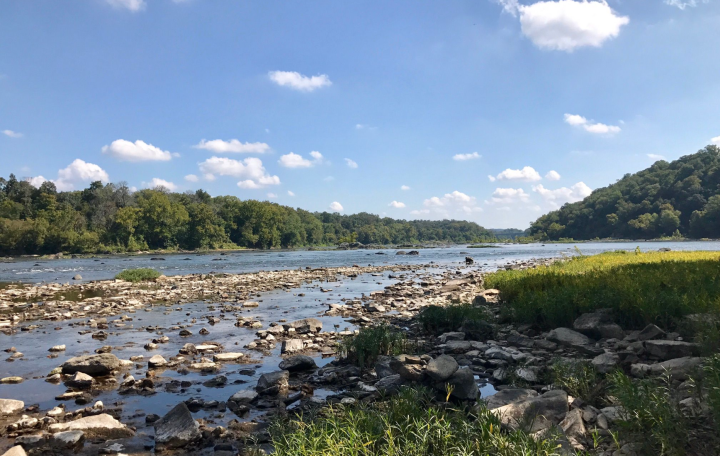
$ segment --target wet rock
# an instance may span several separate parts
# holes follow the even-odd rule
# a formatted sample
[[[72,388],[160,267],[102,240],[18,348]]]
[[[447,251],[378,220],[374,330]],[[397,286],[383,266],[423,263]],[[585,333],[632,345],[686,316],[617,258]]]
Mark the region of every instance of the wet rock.
[[[320,320],[313,318],[308,318],[300,320],[283,324],[285,330],[293,329],[297,334],[316,333],[322,331],[322,323]]]
[[[13,415],[22,412],[24,409],[24,402],[19,400],[7,399],[0,399],[0,416],[4,416]]]
[[[66,385],[74,388],[83,389],[89,389],[92,387],[94,380],[90,375],[80,372],[76,372],[72,379],[65,382]]]
[[[202,435],[199,429],[199,425],[193,418],[187,406],[183,403],[179,403],[169,412],[159,420],[154,423],[156,446],[166,449],[181,448],[200,439]]]
[[[165,367],[168,363],[163,356],[159,355],[155,355],[149,359],[148,363],[148,367],[152,369]]]
[[[653,340],[654,339],[659,339],[665,336],[665,332],[657,326],[653,324],[649,324],[637,335],[637,339],[641,341]]]
[[[50,432],[55,433],[69,431],[82,431],[87,438],[97,438],[110,440],[131,437],[136,433],[107,413],[102,414],[86,417],[73,421],[62,423],[52,424],[49,428]]]
[[[284,360],[278,365],[281,370],[286,370],[290,372],[294,372],[310,370],[318,368],[315,362],[311,357],[303,355],[296,355],[288,358]]]
[[[680,341],[658,340],[646,340],[644,344],[645,353],[650,356],[663,360],[668,360],[678,358],[694,356],[698,354],[699,350],[696,344]]]
[[[618,354],[612,352],[608,352],[597,356],[591,362],[591,363],[599,373],[608,373],[616,368],[620,362],[620,358]]]
[[[62,366],[62,374],[71,375],[80,372],[93,376],[102,376],[109,375],[112,371],[121,368],[121,361],[113,354],[97,354],[75,357],[65,362]]]
[[[448,379],[458,370],[459,366],[457,362],[453,357],[446,355],[441,355],[434,359],[429,361],[426,368],[426,374],[433,380],[437,382],[442,382]]]
[[[288,353],[292,353],[303,350],[303,341],[300,339],[291,339],[283,341],[281,348],[281,353],[284,354]]]
[[[211,388],[212,387],[218,388],[216,387],[222,387],[226,385],[227,383],[227,377],[221,375],[219,376],[213,378],[213,379],[203,382],[203,386]]]
[[[207,328],[202,328],[199,332],[200,335],[208,335],[210,334],[209,330],[205,329]]]
[[[567,393],[561,390],[553,390],[539,396],[512,403],[493,409],[492,412],[500,419],[503,424],[511,429],[519,429],[529,423],[529,427],[528,432],[536,432],[541,430],[550,428],[552,425],[557,424],[563,419],[568,410]]]
[[[287,393],[288,388],[289,372],[284,370],[264,374],[259,378],[256,389],[261,395],[275,395]]]

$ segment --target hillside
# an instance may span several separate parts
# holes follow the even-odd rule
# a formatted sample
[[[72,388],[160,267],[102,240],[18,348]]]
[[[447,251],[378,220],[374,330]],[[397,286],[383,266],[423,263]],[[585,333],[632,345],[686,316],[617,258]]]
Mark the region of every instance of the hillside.
[[[475,223],[451,220],[435,221],[411,221],[397,220],[366,213],[347,215],[326,212],[314,213],[266,201],[242,200],[233,196],[212,197],[202,189],[192,193],[173,193],[161,188],[131,192],[127,185],[95,182],[82,191],[58,192],[52,182],[45,182],[37,188],[10,175],[9,179],[0,178],[0,255],[68,252],[74,253],[119,252],[161,248],[204,249],[243,247],[264,249],[333,244],[358,241],[364,244],[401,244],[425,242],[467,243],[494,240],[492,233]]]
[[[564,205],[561,209],[545,214],[531,225],[530,234],[538,239],[552,239],[570,238],[581,240],[601,238],[648,239],[669,236],[683,236],[693,238],[720,238],[720,148],[711,145],[694,154],[685,156],[672,162],[658,161],[649,168],[634,174],[627,174],[616,183],[596,190],[589,196],[580,202]]]

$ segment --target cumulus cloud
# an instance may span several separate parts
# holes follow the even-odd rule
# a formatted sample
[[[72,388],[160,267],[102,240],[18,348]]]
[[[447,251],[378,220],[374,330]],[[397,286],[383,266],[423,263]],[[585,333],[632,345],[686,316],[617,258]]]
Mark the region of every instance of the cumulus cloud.
[[[401,190],[405,191],[410,190],[410,187],[406,185],[403,185],[399,188],[401,188]]]
[[[289,190],[287,192],[288,196],[293,197],[295,196],[295,193]]]
[[[199,180],[198,176],[193,174],[189,174],[185,176],[184,179],[189,182],[198,182]]]
[[[393,201],[388,205],[395,208],[405,208],[406,206],[403,202]]]
[[[345,160],[348,167],[352,169],[356,169],[358,168],[358,164],[354,161],[351,159],[347,158],[343,159]]]
[[[355,125],[355,129],[358,130],[366,130],[373,131],[377,129],[378,128],[367,124],[361,124],[359,123]]]
[[[711,141],[712,144],[720,146],[720,136],[719,136],[712,138]]]
[[[308,168],[322,163],[324,159],[321,153],[317,151],[313,151],[309,153],[313,160],[307,159],[298,154],[291,152],[288,154],[281,156],[278,162],[281,166],[289,168]]]
[[[665,160],[665,157],[662,155],[649,153],[646,156],[654,161]]]
[[[278,176],[273,176],[268,174],[263,166],[262,161],[258,158],[253,157],[247,158],[241,161],[222,157],[212,157],[199,164],[200,170],[206,179],[213,180],[216,175],[233,177],[243,179],[238,184],[239,187],[248,189],[259,188],[269,185],[280,185],[280,180]]]
[[[328,76],[324,74],[310,77],[301,74],[297,72],[281,71],[271,71],[268,75],[271,81],[281,86],[288,87],[298,91],[311,92],[320,88],[328,86],[332,84]]]
[[[583,128],[585,131],[596,134],[611,134],[618,133],[622,130],[619,126],[607,125],[600,123],[596,123],[589,121],[584,117],[579,115],[569,114],[564,114],[564,121],[568,124],[572,126]]]
[[[496,188],[490,199],[485,201],[486,204],[510,204],[524,202],[528,201],[530,195],[525,192],[522,188]]]
[[[23,137],[23,134],[12,130],[7,129],[2,131],[3,134],[11,138],[19,138]]]
[[[32,177],[27,179],[27,182],[31,185],[36,188],[39,188],[43,183],[47,181],[47,180],[44,176],[40,175],[41,176]]]
[[[69,165],[65,168],[59,170],[57,179],[53,181],[59,191],[69,191],[74,189],[76,184],[84,184],[95,181],[101,181],[105,183],[109,182],[109,177],[106,171],[96,164],[86,162],[80,159],[76,159]]]
[[[699,4],[705,4],[709,3],[709,0],[690,0],[686,1],[678,0],[665,0],[665,4],[672,6],[678,7],[679,9],[683,10],[689,7],[695,7]]]
[[[571,202],[570,203],[579,201],[590,195],[592,191],[584,182],[579,182],[570,187],[563,187],[553,190],[547,189],[542,185],[533,186],[533,191],[539,194],[543,199],[554,207],[558,207],[565,203]]]
[[[171,191],[177,190],[178,186],[172,182],[162,179],[158,178],[154,178],[149,182],[143,182],[143,187],[152,189],[160,187],[167,189]]]
[[[412,215],[436,215],[442,217],[449,217],[455,214],[462,214],[466,216],[473,213],[481,212],[483,210],[477,204],[476,198],[458,191],[453,191],[452,193],[448,193],[441,197],[434,196],[423,201],[423,205],[426,209],[411,211]]]
[[[458,154],[457,154],[453,156],[453,160],[459,161],[463,161],[475,159],[479,159],[483,156],[477,153],[479,152],[472,152],[474,153]]]
[[[273,193],[267,193],[267,198],[268,198],[272,199],[277,198],[277,194]]]
[[[113,157],[123,161],[135,162],[146,161],[170,161],[174,155],[168,151],[164,151],[156,147],[141,140],[134,141],[134,143],[123,139],[114,140],[111,144],[102,147],[102,153]]]
[[[541,176],[535,169],[529,166],[526,166],[521,169],[511,169],[509,168],[500,173],[496,176],[488,176],[490,181],[493,182],[497,180],[519,181],[532,182],[541,180]]]
[[[256,142],[252,143],[248,142],[244,143],[236,139],[232,139],[228,141],[217,139],[208,141],[204,139],[194,146],[194,148],[207,150],[216,153],[253,153],[262,154],[267,152],[270,150],[270,146],[266,143]]]
[[[550,170],[545,176],[546,179],[552,181],[556,181],[560,179],[561,178],[560,174],[553,170]]]
[[[329,206],[329,209],[334,212],[341,212],[344,210],[342,205],[339,202],[335,201],[336,202],[332,202]]]
[[[132,12],[136,12],[144,10],[146,6],[145,0],[106,0],[107,3],[116,8],[121,9],[126,9]]]
[[[541,1],[527,5],[522,5],[516,0],[496,0],[503,6],[503,10],[519,17],[522,33],[527,37],[540,49],[571,52],[578,48],[585,47],[600,47],[606,41],[618,36],[622,27],[629,23],[629,17],[619,15],[604,1],[578,1],[570,0],[548,1]]]

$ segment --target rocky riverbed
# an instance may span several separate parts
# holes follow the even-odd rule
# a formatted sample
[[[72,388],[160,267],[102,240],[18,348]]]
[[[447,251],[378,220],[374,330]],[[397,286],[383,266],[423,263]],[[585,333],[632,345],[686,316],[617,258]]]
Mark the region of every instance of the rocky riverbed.
[[[162,278],[140,286],[122,281],[101,281],[78,285],[16,286],[0,290],[1,328],[6,361],[0,381],[0,450],[12,454],[68,453],[99,454],[184,454],[233,455],[268,444],[267,425],[274,417],[333,404],[376,400],[406,385],[426,385],[470,406],[483,400],[512,429],[532,421],[532,433],[561,432],[565,451],[589,448],[592,432],[607,435],[622,412],[618,407],[598,409],[544,383],[547,366],[557,358],[588,359],[602,373],[620,366],[637,377],[659,375],[669,369],[680,395],[689,372],[701,363],[696,346],[652,326],[640,331],[625,331],[602,312],[581,316],[572,327],[543,332],[532,327],[498,323],[491,337],[481,331],[463,328],[434,337],[422,332],[414,317],[426,306],[465,302],[484,307],[499,320],[501,305],[497,291],[483,289],[483,274],[478,266],[459,258],[455,266],[433,264],[304,269],[246,274],[200,274]],[[359,328],[385,321],[404,329],[419,351],[400,356],[381,358],[373,368],[362,370],[335,357],[339,341]],[[632,442],[621,449],[599,448],[613,455],[634,455]],[[533,267],[550,259],[508,264],[507,268]],[[692,411],[702,406],[689,393],[683,403]]]

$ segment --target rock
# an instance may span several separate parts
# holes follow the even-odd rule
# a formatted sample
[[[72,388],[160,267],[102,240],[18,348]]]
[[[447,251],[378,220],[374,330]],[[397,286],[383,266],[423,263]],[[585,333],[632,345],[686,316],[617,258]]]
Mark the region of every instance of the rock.
[[[66,350],[66,345],[57,345],[52,347],[47,351],[54,352],[61,352]]]
[[[387,356],[380,356],[375,364],[375,371],[378,379],[384,378],[394,374],[394,373],[390,366],[390,362],[393,357]]]
[[[491,396],[487,397],[484,401],[486,404],[488,410],[492,410],[512,403],[523,401],[527,399],[537,397],[538,393],[534,390],[528,389],[509,388],[500,391]]]
[[[0,384],[18,384],[23,382],[25,380],[21,377],[17,376],[13,376],[11,377],[5,377],[0,379]]]
[[[5,456],[27,456],[26,452],[24,450],[21,446],[17,445],[11,448],[2,455]]]
[[[612,423],[624,419],[625,412],[622,406],[612,406],[606,407],[600,410],[602,415],[598,415],[598,422],[600,421],[601,417],[605,418],[608,422]]]
[[[259,379],[256,388],[259,393],[265,395],[275,395],[287,393],[288,388],[289,372],[285,370],[277,371],[263,374]]]
[[[559,425],[563,431],[565,435],[572,447],[578,450],[585,450],[584,439],[587,432],[583,420],[583,413],[581,409],[574,409],[569,411]]]
[[[548,333],[547,338],[549,340],[574,349],[587,354],[596,355],[603,353],[603,351],[594,347],[592,340],[583,334],[568,328],[556,328]]]
[[[78,274],[74,276],[73,275],[73,280],[82,280],[82,276]]]
[[[300,339],[289,339],[282,342],[281,351],[282,354],[288,353],[292,353],[303,350],[303,341]]]
[[[254,308],[259,307],[259,302],[249,301],[243,303],[243,307],[246,308]]]
[[[591,363],[599,373],[608,373],[613,370],[617,367],[620,361],[619,356],[615,353],[611,352],[607,352],[597,356],[591,362]]]
[[[645,353],[650,356],[663,360],[668,360],[678,358],[694,356],[698,354],[699,350],[698,346],[696,344],[680,341],[658,340],[646,340],[644,344]]]
[[[398,374],[395,374],[384,377],[375,383],[374,387],[382,394],[390,395],[397,394],[400,390],[406,383]]]
[[[424,376],[424,370],[421,365],[405,363],[405,355],[401,355],[395,357],[390,360],[390,367],[394,373],[398,374],[405,380],[418,382],[422,380]]]
[[[311,357],[303,355],[295,355],[283,360],[279,365],[280,370],[286,370],[292,372],[304,371],[309,370],[316,369],[317,367],[316,363]]]
[[[429,361],[426,368],[427,375],[433,380],[439,382],[443,382],[449,378],[458,370],[459,366],[457,362],[453,357],[446,355],[442,355]]]
[[[283,325],[286,331],[291,328],[294,329],[297,334],[303,334],[315,332],[320,332],[322,329],[322,322],[315,318],[307,318],[304,319],[284,324]]]
[[[113,354],[97,354],[75,357],[65,362],[62,366],[62,374],[71,375],[80,372],[93,376],[102,376],[109,375],[112,371],[121,368],[121,361]]]
[[[444,351],[451,353],[465,353],[471,349],[472,345],[469,341],[458,341],[452,340],[444,344]]]
[[[650,365],[646,364],[635,364],[631,365],[631,375],[641,378],[648,376],[655,376],[664,375],[667,371],[673,379],[684,380],[696,372],[700,367],[703,362],[703,358],[699,357],[681,357]]]
[[[665,336],[665,332],[657,326],[653,324],[649,324],[637,335],[637,339],[641,341],[653,340],[654,339],[659,339]]]
[[[451,394],[452,397],[463,400],[476,400],[479,393],[479,389],[472,371],[468,368],[464,367],[459,369],[448,379],[442,383],[442,389],[445,389],[444,385],[447,384],[453,387]]]
[[[236,361],[242,358],[244,354],[238,352],[234,353],[222,353],[213,355],[213,362],[229,362]]]
[[[159,420],[154,423],[156,445],[166,449],[181,448],[200,439],[202,435],[199,429],[199,425],[193,418],[185,403],[181,402]]]
[[[515,430],[529,424],[528,432],[536,432],[541,430],[550,428],[551,426],[560,422],[568,411],[567,393],[561,390],[552,390],[539,396],[515,402],[493,409],[491,410],[501,421],[503,425]]]
[[[515,376],[529,383],[539,383],[540,374],[540,367],[536,366],[528,366],[526,367],[522,367],[515,369]]]
[[[67,381],[66,384],[68,386],[80,389],[90,389],[94,381],[93,377],[87,374],[80,372],[76,372],[73,378]]]
[[[163,356],[159,355],[155,355],[149,359],[148,363],[148,367],[151,368],[161,368],[167,366],[167,362]]]
[[[485,356],[490,359],[498,359],[510,362],[514,361],[513,355],[499,347],[493,346],[485,351]]]
[[[31,454],[41,454],[45,453],[54,454],[62,453],[60,454],[73,453],[79,451],[85,443],[85,434],[81,431],[66,431],[53,434],[46,434],[26,435],[18,437],[14,442],[20,445],[26,450],[30,451]]]
[[[131,437],[135,435],[133,431],[110,415],[104,413],[102,414],[81,418],[77,420],[63,423],[52,424],[49,428],[50,432],[55,433],[69,431],[82,431],[87,438],[94,438],[110,440]]]
[[[13,415],[22,412],[24,409],[24,402],[19,400],[7,399],[0,399],[0,416],[4,416]]]
[[[439,339],[441,343],[445,343],[451,340],[461,341],[465,339],[466,335],[462,332],[449,332],[441,335],[438,339]]]
[[[495,289],[487,289],[482,292],[476,296],[473,300],[473,305],[497,304],[499,301],[499,290]]]
[[[597,328],[600,326],[614,323],[610,312],[602,310],[590,313],[584,313],[575,320],[573,324],[573,330],[594,338],[600,338],[601,336]]]
[[[611,324],[601,325],[597,327],[598,338],[603,339],[617,339],[621,340],[625,337],[625,333],[621,327],[618,324],[612,323]]]
[[[250,389],[245,389],[237,392],[230,397],[227,402],[227,407],[239,417],[243,417],[250,409],[250,404],[258,398],[258,393]]]

